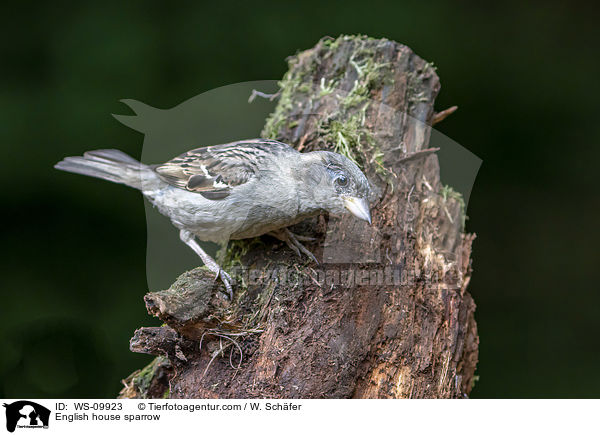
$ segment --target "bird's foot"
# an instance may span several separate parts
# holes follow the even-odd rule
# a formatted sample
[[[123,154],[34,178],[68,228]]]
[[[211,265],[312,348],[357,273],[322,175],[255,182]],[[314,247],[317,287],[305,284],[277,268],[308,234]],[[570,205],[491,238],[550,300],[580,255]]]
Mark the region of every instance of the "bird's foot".
[[[215,273],[215,281],[220,278],[225,288],[231,301],[233,298],[232,280],[231,276],[215,263],[211,264],[205,264],[211,272]]]
[[[218,277],[219,276],[220,277],[226,289],[230,299],[231,300],[233,299],[232,280],[231,276],[226,272],[222,269],[220,269]]]
[[[306,236],[300,235],[290,232],[292,231],[287,231],[298,241],[313,242],[317,240],[317,238],[315,237]]]
[[[317,238],[312,237],[297,235],[293,233],[286,228],[275,231],[270,232],[269,234],[284,242],[300,257],[304,254],[316,263],[319,264],[319,262],[311,251],[310,251],[299,241],[315,241]]]

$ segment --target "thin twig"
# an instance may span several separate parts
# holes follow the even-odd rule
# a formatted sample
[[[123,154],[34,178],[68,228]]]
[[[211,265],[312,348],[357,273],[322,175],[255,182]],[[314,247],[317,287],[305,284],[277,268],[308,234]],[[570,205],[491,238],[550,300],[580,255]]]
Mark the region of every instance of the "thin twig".
[[[401,163],[421,157],[434,153],[440,150],[440,148],[427,148],[429,149],[425,149],[418,151],[414,152],[404,157],[398,161],[397,162],[397,163]]]
[[[458,109],[458,106],[452,106],[447,109],[443,110],[444,111],[434,113],[431,123],[431,125],[434,125],[442,121],[447,117],[453,113]]]
[[[277,93],[271,94],[269,94],[253,89],[251,94],[248,100],[248,103],[252,103],[255,99],[257,96],[272,101],[278,97],[280,96],[281,91],[280,89]]]

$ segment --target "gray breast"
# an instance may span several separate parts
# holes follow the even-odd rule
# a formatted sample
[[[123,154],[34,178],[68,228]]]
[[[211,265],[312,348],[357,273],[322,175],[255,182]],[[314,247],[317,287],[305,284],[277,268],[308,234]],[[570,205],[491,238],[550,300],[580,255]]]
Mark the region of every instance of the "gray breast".
[[[291,225],[320,212],[319,208],[311,206],[312,200],[304,191],[298,191],[298,186],[292,177],[280,177],[281,168],[276,172],[265,171],[257,178],[241,186],[235,187],[227,198],[216,200],[207,199],[201,195],[163,183],[162,188],[149,192],[143,192],[162,214],[168,216],[177,228],[189,230],[201,240],[219,242],[228,240],[255,237],[277,229]]]

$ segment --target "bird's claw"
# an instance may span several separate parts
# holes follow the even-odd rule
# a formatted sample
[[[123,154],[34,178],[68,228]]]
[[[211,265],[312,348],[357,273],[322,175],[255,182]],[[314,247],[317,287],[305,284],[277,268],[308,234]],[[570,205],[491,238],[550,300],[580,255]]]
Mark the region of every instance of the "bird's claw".
[[[223,284],[230,299],[231,301],[233,298],[232,279],[230,275],[221,268],[217,266],[216,270],[214,270],[210,269],[215,273],[215,277],[214,279],[215,281],[220,278]]]
[[[233,298],[232,280],[231,276],[222,269],[220,269],[219,275],[227,291],[230,300],[234,299]]]
[[[290,237],[286,241],[289,247],[295,251],[299,257],[302,257],[301,252],[311,259],[317,264],[319,263],[314,254],[310,251],[297,239],[293,233],[290,233]]]
[[[313,237],[303,236],[297,235],[293,233],[286,228],[279,231],[273,232],[270,234],[283,241],[300,257],[304,254],[316,263],[319,264],[319,262],[316,258],[299,240],[308,241],[314,241],[317,239]]]
[[[317,238],[308,236],[300,235],[290,232],[289,233],[298,241],[313,242],[317,240]]]

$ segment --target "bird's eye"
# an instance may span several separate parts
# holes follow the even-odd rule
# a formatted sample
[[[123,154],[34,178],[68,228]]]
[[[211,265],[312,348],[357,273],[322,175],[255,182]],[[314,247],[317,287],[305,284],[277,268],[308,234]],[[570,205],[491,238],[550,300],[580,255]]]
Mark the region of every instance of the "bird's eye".
[[[339,175],[335,180],[336,184],[343,187],[344,185],[345,187],[348,183],[348,178],[344,175]]]

